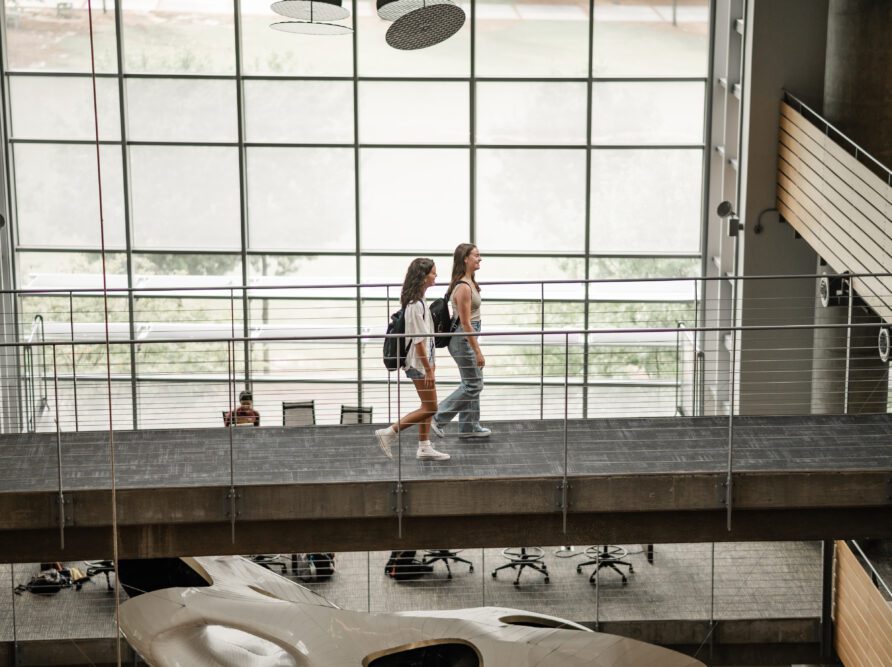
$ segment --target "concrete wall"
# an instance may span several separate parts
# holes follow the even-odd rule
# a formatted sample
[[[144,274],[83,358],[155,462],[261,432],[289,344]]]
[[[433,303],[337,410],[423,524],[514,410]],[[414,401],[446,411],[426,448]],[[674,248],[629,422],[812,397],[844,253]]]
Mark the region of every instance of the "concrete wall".
[[[823,96],[828,0],[750,0],[747,7],[743,112],[742,173],[740,213],[745,229],[741,237],[740,275],[786,275],[815,273],[817,258],[813,250],[786,225],[779,223],[775,210],[779,105],[785,87],[808,103],[819,106]],[[810,330],[748,332],[739,338],[739,410],[741,414],[794,414],[810,412],[813,334]],[[792,279],[781,281],[747,281],[742,288],[738,321],[743,325],[810,324],[814,321],[814,280]],[[761,218],[762,233],[755,231]]]

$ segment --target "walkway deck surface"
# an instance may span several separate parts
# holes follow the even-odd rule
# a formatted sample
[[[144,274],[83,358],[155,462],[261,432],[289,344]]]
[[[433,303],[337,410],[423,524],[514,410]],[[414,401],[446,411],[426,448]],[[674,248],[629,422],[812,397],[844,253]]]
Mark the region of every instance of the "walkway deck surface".
[[[382,456],[372,432],[381,426],[345,426],[236,428],[232,433],[232,467],[230,463],[230,441],[228,429],[115,431],[114,436],[118,488],[146,488],[282,484],[396,481],[398,463]],[[571,419],[566,426],[568,475],[632,475],[724,472],[727,468],[729,433],[727,418]],[[892,470],[892,415],[856,416],[734,417],[733,435],[735,472],[755,472]],[[463,440],[450,436],[433,444],[454,456],[448,463],[415,461],[415,429],[405,432],[401,476],[402,480],[435,479],[439,480],[557,476],[563,475],[565,426],[562,420],[492,422],[494,435],[489,439]],[[60,487],[56,433],[0,435],[0,492],[56,491]],[[62,482],[63,490],[97,490],[110,488],[111,473],[108,432],[66,432],[61,434]]]
[[[454,457],[448,462],[418,462],[414,457],[415,430],[408,431],[401,456],[390,461],[378,450],[371,425],[288,428],[277,427],[198,430],[115,431],[117,519],[127,554],[160,555],[383,549],[399,544],[428,544],[433,536],[447,536],[450,544],[465,546],[502,546],[511,543],[597,542],[606,533],[613,542],[681,542],[764,539],[776,540],[882,536],[892,531],[892,415],[858,416],[736,417],[733,423],[732,531],[727,529],[727,478],[729,427],[727,418],[654,418],[494,422],[491,439],[463,441],[452,436],[435,443]],[[0,560],[46,559],[60,544],[63,525],[67,547],[80,553],[98,539],[105,540],[111,523],[109,433],[61,433],[61,490],[56,433],[0,436],[0,537]]]

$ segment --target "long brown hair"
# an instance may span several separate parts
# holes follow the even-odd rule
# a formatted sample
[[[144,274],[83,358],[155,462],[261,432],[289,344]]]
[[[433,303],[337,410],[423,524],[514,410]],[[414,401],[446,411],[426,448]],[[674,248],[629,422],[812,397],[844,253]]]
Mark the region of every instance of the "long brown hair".
[[[465,261],[472,251],[478,248],[476,245],[469,243],[462,243],[457,246],[454,251],[452,272],[449,287],[446,294],[446,298],[448,299],[457,285],[464,277],[466,270]],[[475,278],[472,275],[472,281],[475,288],[479,293],[480,288]]]
[[[434,266],[434,262],[431,258],[421,257],[413,260],[409,266],[403,284],[400,299],[402,307],[406,307],[409,304],[421,300],[424,293],[424,282],[430,272]]]

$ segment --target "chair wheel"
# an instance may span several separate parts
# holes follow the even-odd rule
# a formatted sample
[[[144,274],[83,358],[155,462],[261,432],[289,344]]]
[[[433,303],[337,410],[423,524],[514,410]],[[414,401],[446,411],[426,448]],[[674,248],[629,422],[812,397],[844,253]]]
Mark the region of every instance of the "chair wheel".
[[[474,569],[473,565],[470,565],[469,568],[469,572],[473,572],[474,570]]]
[[[631,565],[629,568],[629,571],[630,573],[634,573],[634,569]]]
[[[496,578],[497,576],[496,570],[491,573],[492,578]]]
[[[451,580],[452,578],[452,576],[450,572],[447,576],[447,579]]]
[[[544,579],[544,581],[546,584],[550,583],[550,579],[547,575]]]
[[[626,577],[622,577],[622,585],[626,585],[627,584],[627,580]]]
[[[519,583],[518,581],[514,581],[513,583],[515,587],[519,587]]]
[[[582,570],[581,566],[577,566],[576,569],[577,574],[579,574],[583,571]]]

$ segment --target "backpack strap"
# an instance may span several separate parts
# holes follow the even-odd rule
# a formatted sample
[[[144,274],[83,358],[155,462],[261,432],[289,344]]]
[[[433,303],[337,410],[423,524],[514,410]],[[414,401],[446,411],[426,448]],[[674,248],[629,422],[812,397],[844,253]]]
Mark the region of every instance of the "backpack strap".
[[[445,298],[449,302],[454,291],[454,287],[446,293]],[[455,288],[460,284],[464,284],[471,288],[471,284],[467,281],[462,279],[456,283]]]

